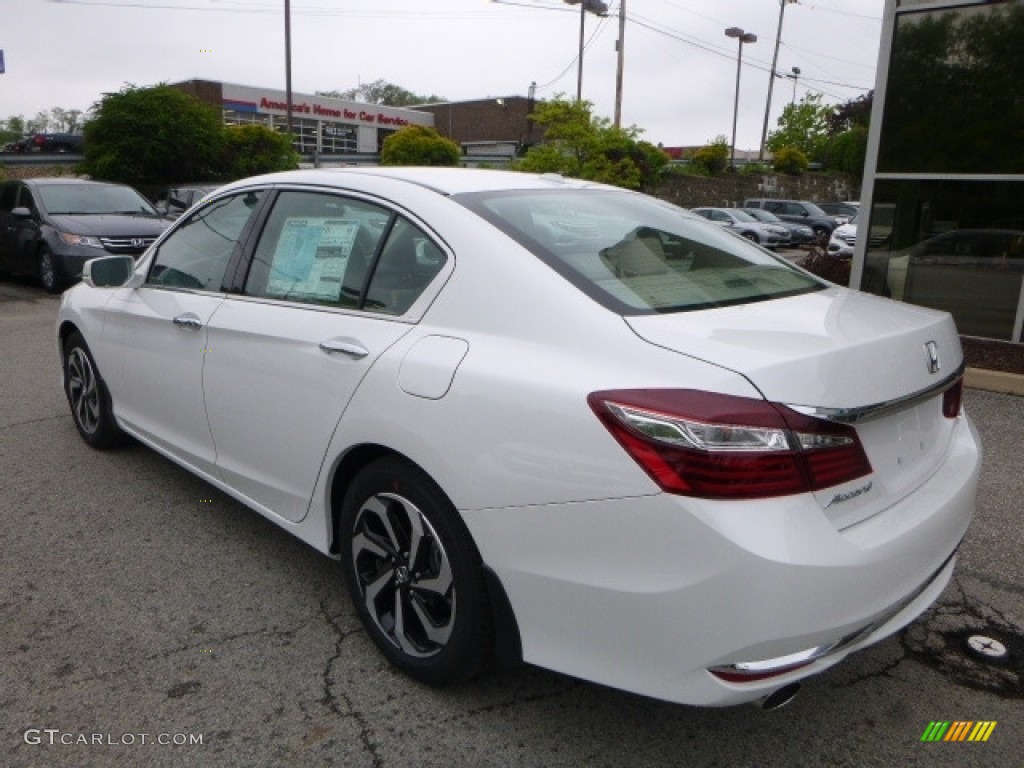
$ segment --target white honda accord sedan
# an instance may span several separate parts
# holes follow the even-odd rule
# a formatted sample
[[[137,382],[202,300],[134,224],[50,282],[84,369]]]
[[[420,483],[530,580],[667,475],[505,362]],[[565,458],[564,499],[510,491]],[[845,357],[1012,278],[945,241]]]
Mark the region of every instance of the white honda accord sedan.
[[[135,263],[128,257],[97,258],[62,299],[57,328],[65,389],[77,429],[88,444],[104,449],[129,434],[339,561],[369,635],[392,664],[420,681],[443,684],[473,676],[494,659],[524,661],[596,682],[679,703],[725,705],[767,697],[773,706],[792,697],[799,681],[905,626],[937,599],[952,574],[957,549],[972,515],[980,462],[978,436],[961,407],[963,362],[957,332],[949,315],[830,285],[697,216],[644,195],[556,176],[456,169],[345,168],[275,174],[228,184],[182,217]]]

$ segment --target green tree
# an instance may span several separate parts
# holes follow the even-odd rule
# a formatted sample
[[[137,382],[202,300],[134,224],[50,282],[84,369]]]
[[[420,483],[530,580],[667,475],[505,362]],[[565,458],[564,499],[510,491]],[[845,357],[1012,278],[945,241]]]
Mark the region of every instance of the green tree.
[[[807,156],[799,149],[794,147],[782,147],[773,152],[773,166],[776,171],[790,175],[798,176],[803,174],[808,167],[809,163]]]
[[[243,126],[229,126],[224,129],[224,137],[225,151],[222,159],[225,176],[229,179],[237,179],[259,174],[294,169],[298,167],[300,156],[294,149],[289,136],[262,125],[247,125]]]
[[[380,157],[380,165],[456,166],[460,161],[461,153],[459,146],[452,141],[440,135],[435,129],[424,126],[409,125],[402,128],[389,136],[384,140]]]
[[[544,143],[531,147],[523,158],[513,165],[518,170],[541,173],[549,172],[621,186],[632,189],[639,189],[655,181],[668,161],[667,155],[649,142],[639,140],[640,128],[615,128],[607,118],[597,118],[592,115],[592,103],[584,101],[569,100],[561,97],[537,105],[531,119],[545,128]]]
[[[369,83],[362,83],[353,88],[342,91],[318,91],[317,95],[383,105],[400,107],[448,101],[445,97],[434,95],[425,96],[419,95],[393,83],[380,79]]]
[[[873,107],[873,90],[861,96],[836,106],[828,119],[830,134],[837,135],[857,127],[867,128],[870,123],[871,112]]]
[[[24,136],[25,130],[25,121],[23,117],[19,115],[10,117],[3,121],[0,121],[0,145],[20,140]]]
[[[722,173],[727,169],[730,153],[730,147],[728,139],[723,135],[719,135],[709,143],[695,151],[691,159],[690,164],[703,175],[714,175]]]
[[[862,178],[866,157],[868,131],[866,126],[858,125],[831,138],[828,148],[828,165],[834,170],[848,174],[853,177],[859,182]]]
[[[834,107],[821,104],[822,95],[818,94],[807,94],[799,103],[786,105],[778,121],[778,130],[770,132],[765,145],[774,153],[785,147],[799,149],[809,160],[824,161],[829,139],[829,119],[835,111]]]
[[[84,155],[79,171],[101,179],[134,183],[197,181],[215,178],[223,168],[224,133],[219,110],[171,87],[162,84],[151,87],[124,86],[120,92],[106,94],[94,108],[95,118],[86,123]]]

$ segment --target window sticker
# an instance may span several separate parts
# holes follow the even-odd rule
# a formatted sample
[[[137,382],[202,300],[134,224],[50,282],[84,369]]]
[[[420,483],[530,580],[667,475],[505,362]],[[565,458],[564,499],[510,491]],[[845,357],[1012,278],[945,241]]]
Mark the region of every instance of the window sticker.
[[[339,299],[342,279],[357,236],[359,225],[358,221],[321,217],[288,218],[283,228],[274,253],[268,285],[268,294],[282,297],[334,301]]]

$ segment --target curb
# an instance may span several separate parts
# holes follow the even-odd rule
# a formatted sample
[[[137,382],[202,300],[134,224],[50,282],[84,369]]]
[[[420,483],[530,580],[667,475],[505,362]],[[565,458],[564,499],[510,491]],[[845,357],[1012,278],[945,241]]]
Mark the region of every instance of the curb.
[[[964,383],[966,387],[1019,396],[1024,396],[1024,375],[976,368],[966,368]]]

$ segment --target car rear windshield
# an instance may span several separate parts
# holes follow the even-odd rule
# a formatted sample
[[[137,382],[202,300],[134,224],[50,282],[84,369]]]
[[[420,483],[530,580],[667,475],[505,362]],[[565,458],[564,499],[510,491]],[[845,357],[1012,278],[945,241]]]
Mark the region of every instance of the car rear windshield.
[[[55,215],[133,214],[158,215],[150,203],[132,188],[112,185],[98,184],[41,184],[34,190],[48,213]]]
[[[453,198],[494,225],[533,253],[592,298],[616,312],[627,315],[681,312],[770,300],[821,290],[825,285],[789,263],[710,222],[654,198],[622,191],[591,189],[525,190],[461,194]]]

